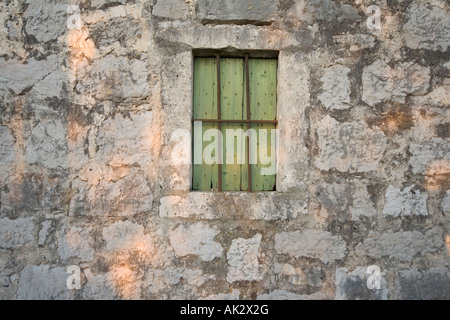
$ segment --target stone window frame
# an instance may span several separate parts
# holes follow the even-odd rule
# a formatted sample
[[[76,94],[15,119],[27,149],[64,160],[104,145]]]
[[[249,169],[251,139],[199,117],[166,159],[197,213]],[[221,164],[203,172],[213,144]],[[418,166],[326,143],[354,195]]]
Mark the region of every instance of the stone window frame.
[[[306,145],[309,129],[307,110],[310,106],[309,80],[310,76],[310,63],[303,53],[273,47],[270,43],[256,47],[237,46],[232,48],[217,46],[204,47],[193,43],[188,50],[182,50],[166,58],[162,75],[162,105],[161,130],[163,144],[161,152],[160,171],[161,194],[159,208],[159,216],[165,218],[181,218],[215,220],[220,219],[275,220],[294,218],[308,211],[307,181],[310,155]],[[193,109],[193,82],[194,58],[198,50],[207,50],[243,52],[253,50],[262,52],[272,50],[278,51],[277,93],[277,116],[279,132],[279,138],[276,181],[277,191],[267,192],[224,191],[220,193],[207,191],[192,191],[191,139],[185,141],[185,150],[190,150],[184,157],[190,161],[182,164],[178,163],[174,164],[170,157],[175,148],[179,148],[180,140],[173,139],[175,130],[183,130],[193,133],[192,115]],[[197,38],[195,42],[202,41]]]

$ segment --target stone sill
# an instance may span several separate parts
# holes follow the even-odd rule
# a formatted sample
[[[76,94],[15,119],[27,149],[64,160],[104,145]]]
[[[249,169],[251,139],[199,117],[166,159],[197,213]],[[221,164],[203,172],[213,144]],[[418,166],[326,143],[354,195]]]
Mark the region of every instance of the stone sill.
[[[208,192],[194,191],[180,195],[174,195],[163,197],[160,201],[159,216],[163,218],[181,218],[205,220],[225,219],[230,220],[263,220],[267,221],[291,219],[295,218],[300,214],[307,214],[307,201],[295,194],[272,191],[266,192],[256,192],[252,193],[246,192]]]

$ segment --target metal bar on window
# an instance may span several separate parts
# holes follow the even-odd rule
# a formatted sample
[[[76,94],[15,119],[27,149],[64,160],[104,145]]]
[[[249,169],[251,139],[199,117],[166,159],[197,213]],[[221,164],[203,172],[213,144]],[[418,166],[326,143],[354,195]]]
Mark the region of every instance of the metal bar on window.
[[[217,116],[218,120],[222,120],[221,119],[221,77],[220,58],[220,54],[216,55],[217,78]],[[218,192],[222,192],[222,163],[223,159],[222,152],[222,138],[221,140],[222,135],[220,134],[219,134],[218,139],[218,159],[219,157],[218,166]],[[219,128],[219,132],[221,133],[222,129],[222,122],[220,121],[218,123]]]
[[[198,122],[215,123],[241,123],[260,124],[278,124],[278,121],[276,120],[239,120],[235,119],[231,120],[223,119],[194,119],[191,121],[195,122],[200,121]]]
[[[247,148],[248,162],[247,166],[248,170],[248,192],[252,192],[252,179],[251,168],[250,149],[251,151],[250,144],[251,140],[250,138],[251,130],[249,130],[251,126],[250,122],[251,118],[250,105],[250,81],[249,62],[249,58],[248,54],[245,54],[245,66],[246,88],[246,99],[247,123],[247,133],[248,131],[247,140]]]

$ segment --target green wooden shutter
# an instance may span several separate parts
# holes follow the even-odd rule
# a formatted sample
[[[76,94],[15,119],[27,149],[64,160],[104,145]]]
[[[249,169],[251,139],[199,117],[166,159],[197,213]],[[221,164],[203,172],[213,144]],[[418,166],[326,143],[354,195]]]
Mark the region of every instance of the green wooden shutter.
[[[251,120],[276,120],[277,59],[249,59],[250,87],[250,106]],[[221,118],[229,120],[246,120],[247,114],[246,107],[246,88],[244,59],[238,58],[220,58],[221,104]],[[215,58],[194,58],[194,108],[193,113],[194,119],[218,119],[217,108],[217,67]],[[248,166],[249,156],[247,152],[247,138],[241,146],[241,150],[237,150],[239,143],[234,137],[234,164],[227,164],[226,154],[227,150],[227,129],[233,130],[240,129],[247,132],[247,124],[233,123],[223,123],[221,126],[223,135],[222,148],[223,163],[222,168],[222,191],[248,191]],[[193,164],[193,182],[192,189],[205,191],[218,190],[218,164],[209,165],[204,163],[200,164]],[[251,165],[252,191],[271,191],[275,189],[275,175],[261,175],[261,169],[271,165],[262,165],[260,157],[260,145],[258,140],[257,155],[251,155],[257,157],[257,164]],[[261,130],[267,130],[267,154],[271,156],[271,130],[276,128],[276,124],[252,124],[251,127],[257,131],[259,139],[261,139]],[[195,146],[198,137],[193,136],[193,150],[204,150],[211,142],[201,142],[201,146]],[[202,138],[206,130],[219,128],[219,124],[203,122]],[[244,154],[245,164],[238,164],[238,153]]]
[[[277,59],[249,59],[250,85],[250,104],[251,120],[276,120],[277,86]],[[257,164],[252,165],[252,190],[257,191],[270,191],[274,190],[276,180],[274,175],[261,175],[261,168],[271,166],[261,164],[260,158],[261,130],[267,130],[267,154],[271,156],[271,129],[275,129],[277,125],[271,124],[253,124],[252,128],[256,129],[258,136],[258,149],[257,147],[258,159]]]
[[[217,119],[217,76],[216,63],[215,59],[209,58],[196,58],[194,62],[194,103],[193,117],[199,119]],[[206,164],[202,160],[202,164],[193,164],[193,190],[199,190],[208,191],[213,189],[217,191],[218,179],[218,168],[217,164],[210,165]],[[203,122],[202,127],[202,138],[206,130],[213,128],[217,130],[218,124]],[[202,150],[202,154],[206,146],[212,142],[206,141],[202,143],[202,147],[198,148],[194,145],[192,150]],[[199,140],[194,135],[193,139],[194,143]]]

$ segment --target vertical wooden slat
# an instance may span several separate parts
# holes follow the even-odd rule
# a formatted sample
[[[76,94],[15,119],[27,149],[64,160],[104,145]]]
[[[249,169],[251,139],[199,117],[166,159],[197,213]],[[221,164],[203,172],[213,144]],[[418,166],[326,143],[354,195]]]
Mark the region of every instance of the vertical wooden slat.
[[[276,91],[277,85],[276,81],[277,77],[277,59],[249,59],[250,86],[250,109],[252,120],[276,120]],[[269,165],[262,165],[259,158],[260,150],[260,130],[264,129],[267,130],[267,155],[271,155],[271,129],[275,129],[275,125],[269,124],[257,124],[251,126],[258,132],[258,149],[257,147],[258,159],[257,164],[252,165],[252,189],[255,191],[267,191],[274,190],[276,180],[274,175],[261,175],[261,168],[271,166]]]
[[[217,119],[217,73],[216,62],[214,58],[195,58],[194,65],[194,105],[193,116],[197,119]],[[218,183],[218,167],[216,164],[210,165],[204,163],[198,164],[193,163],[193,181],[192,190],[205,190],[217,189]],[[202,138],[207,129],[217,128],[217,124],[203,122]],[[211,142],[202,142],[201,151]],[[193,139],[194,143],[199,140],[194,135]],[[194,145],[194,151],[196,146]]]
[[[222,95],[221,90],[221,69],[220,54],[216,54],[216,64],[217,86],[217,117],[220,121],[222,112],[221,109],[221,99]],[[219,160],[218,167],[218,191],[222,193],[223,187],[223,172],[222,168],[223,158],[223,146],[222,135],[219,136],[218,147],[218,156]],[[222,130],[222,125],[219,121],[218,125],[220,135],[221,134]]]
[[[246,119],[252,120],[251,113],[251,104],[250,73],[249,58],[247,54],[245,56],[245,77],[246,99]],[[253,188],[252,179],[252,167],[251,163],[252,159],[251,154],[251,145],[250,147],[251,139],[251,134],[249,133],[246,140],[247,146],[247,150],[246,148],[247,154],[247,191],[251,192]],[[247,133],[251,127],[251,126],[248,122],[247,127]]]
[[[243,119],[244,77],[244,65],[242,59],[230,58],[221,58],[221,101],[222,119],[233,120],[241,120]],[[224,163],[222,167],[223,171],[223,190],[228,191],[241,191],[241,169],[242,165],[238,163],[238,153],[242,153],[243,150],[238,150],[238,141],[234,138],[234,150],[227,149],[227,130],[235,130],[244,128],[242,124],[231,124],[225,123],[221,125],[224,139]],[[233,163],[227,163],[227,153],[234,152]]]

